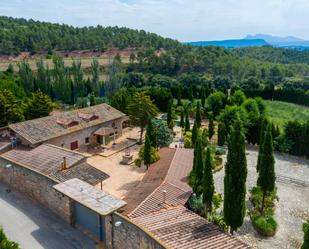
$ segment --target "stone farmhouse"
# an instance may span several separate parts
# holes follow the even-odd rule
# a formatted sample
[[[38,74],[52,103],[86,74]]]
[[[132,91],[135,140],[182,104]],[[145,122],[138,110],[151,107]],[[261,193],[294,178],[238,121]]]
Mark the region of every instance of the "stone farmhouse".
[[[128,119],[126,115],[105,103],[81,109],[71,111],[55,113],[49,116],[45,117],[9,125],[10,130],[12,135],[16,136],[17,141],[24,145],[31,147],[35,147],[41,144],[46,143],[69,149],[74,150],[91,143],[98,143],[104,146],[106,145],[122,134],[122,129],[128,126]]]
[[[128,119],[126,115],[106,104],[101,104],[92,107],[60,113],[56,113],[50,116],[9,125],[9,132],[17,141],[17,146],[9,146],[8,150],[2,150],[0,145],[0,182],[6,183],[8,187],[19,191],[48,208],[70,224],[86,233],[105,248],[110,249],[161,249],[166,248],[175,249],[184,248],[199,249],[203,248],[212,249],[226,248],[249,249],[248,245],[234,237],[222,231],[213,224],[188,209],[186,204],[192,193],[192,188],[186,183],[193,166],[193,149],[185,149],[163,148],[159,150],[160,160],[150,166],[141,179],[133,184],[125,196],[117,195],[111,195],[108,191],[105,180],[114,178],[112,171],[107,174],[95,166],[90,165],[89,154],[80,153],[76,150],[91,143],[99,144],[105,146],[123,133],[123,129],[128,126]],[[111,164],[109,168],[118,167],[131,167],[122,165],[116,166]],[[103,155],[96,155],[104,160],[107,158]]]

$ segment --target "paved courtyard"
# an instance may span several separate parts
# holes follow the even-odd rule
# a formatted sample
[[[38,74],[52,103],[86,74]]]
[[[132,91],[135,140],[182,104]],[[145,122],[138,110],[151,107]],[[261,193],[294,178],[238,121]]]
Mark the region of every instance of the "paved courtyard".
[[[124,198],[127,193],[132,189],[137,186],[143,177],[146,171],[144,167],[139,168],[133,163],[130,165],[124,165],[120,164],[123,155],[128,152],[133,156],[133,160],[137,158],[139,147],[138,145],[134,145],[127,150],[119,152],[108,157],[104,157],[99,155],[91,157],[87,160],[89,164],[101,170],[110,176],[109,178],[103,181],[103,190],[119,198]],[[100,184],[97,186],[100,187]]]
[[[278,189],[277,193],[279,197],[279,201],[277,205],[275,214],[278,225],[278,230],[275,236],[270,238],[263,238],[256,233],[251,224],[248,215],[244,224],[238,232],[239,238],[251,245],[253,248],[274,249],[286,249],[299,248],[303,240],[302,224],[309,216],[309,161],[299,158],[283,154],[276,154],[276,172],[277,178],[276,185]],[[256,169],[256,164],[258,153],[255,148],[248,148],[247,153],[248,174],[247,181],[247,186],[248,190],[252,187],[256,185],[257,176]],[[223,184],[224,170],[222,170],[215,174],[216,191],[223,193]],[[247,194],[247,206],[250,205]],[[227,159],[225,155],[224,160]]]
[[[95,249],[96,247],[95,243],[79,231],[69,225],[45,208],[29,200],[20,193],[13,191],[10,193],[6,193],[6,186],[0,183],[0,223],[9,239],[18,242],[22,249]]]

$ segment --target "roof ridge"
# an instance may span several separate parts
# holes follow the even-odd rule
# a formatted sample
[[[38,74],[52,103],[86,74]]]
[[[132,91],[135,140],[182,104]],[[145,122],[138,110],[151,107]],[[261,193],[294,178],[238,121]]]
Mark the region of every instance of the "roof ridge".
[[[77,151],[71,150],[66,148],[51,144],[47,143],[42,144],[44,145],[55,148],[61,150],[75,154],[82,156],[84,157],[82,158],[88,158],[89,156]],[[35,148],[33,149],[35,149],[39,147],[39,146]]]
[[[148,200],[162,185],[166,183],[167,177],[170,170],[170,166],[171,166],[175,158],[175,156],[178,150],[178,148],[177,148],[175,153],[174,154],[173,158],[171,162],[168,170],[164,179],[159,186],[152,191],[151,194],[148,195],[137,207],[128,214],[128,216],[132,215],[134,212]]]

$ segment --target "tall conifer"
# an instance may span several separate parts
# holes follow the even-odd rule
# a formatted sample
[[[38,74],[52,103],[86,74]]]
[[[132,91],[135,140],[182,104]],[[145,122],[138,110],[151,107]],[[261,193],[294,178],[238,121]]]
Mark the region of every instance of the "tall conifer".
[[[146,166],[148,170],[149,165],[150,167],[151,161],[151,145],[150,140],[147,134],[146,135],[144,147],[144,163]]]
[[[213,116],[211,115],[210,114],[208,128],[208,132],[209,140],[211,140],[211,139],[215,133],[214,128]]]
[[[197,102],[196,113],[195,120],[198,128],[202,127],[201,126],[201,118],[202,120],[201,116],[201,112],[200,103],[199,101]]]
[[[188,110],[186,107],[185,112],[185,129],[186,133],[188,131],[190,131],[190,124]]]
[[[227,161],[225,166],[224,187],[224,217],[226,224],[230,227],[231,233],[239,228],[243,223],[246,211],[246,204],[245,200],[246,196],[246,189],[247,167],[246,157],[245,150],[245,137],[242,123],[238,116],[232,127],[232,130],[228,140],[228,150]]]
[[[275,188],[275,181],[276,177],[275,176],[275,161],[273,153],[273,149],[272,128],[272,124],[268,124],[264,139],[263,148],[263,152],[261,156],[261,157],[258,180],[257,181],[257,185],[260,186],[260,187],[263,192],[261,211],[263,213],[264,208],[265,204],[265,199],[266,195],[268,192],[272,192]]]
[[[214,182],[212,168],[212,163],[211,159],[210,148],[208,147],[206,151],[205,162],[204,166],[204,170],[202,182],[203,194],[203,201],[205,205],[208,212],[211,212],[212,210],[212,201],[214,193],[215,188],[214,187]]]

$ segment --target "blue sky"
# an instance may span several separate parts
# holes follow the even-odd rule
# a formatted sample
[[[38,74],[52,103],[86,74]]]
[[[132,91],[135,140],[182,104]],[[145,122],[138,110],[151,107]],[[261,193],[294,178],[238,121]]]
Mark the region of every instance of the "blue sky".
[[[38,20],[69,24],[76,26],[100,25],[107,26],[124,26],[137,29],[142,29],[153,32],[182,41],[207,40],[241,38],[248,34],[264,33],[283,36],[292,35],[309,40],[309,0],[6,0],[1,0],[0,7],[0,15],[29,18]]]

